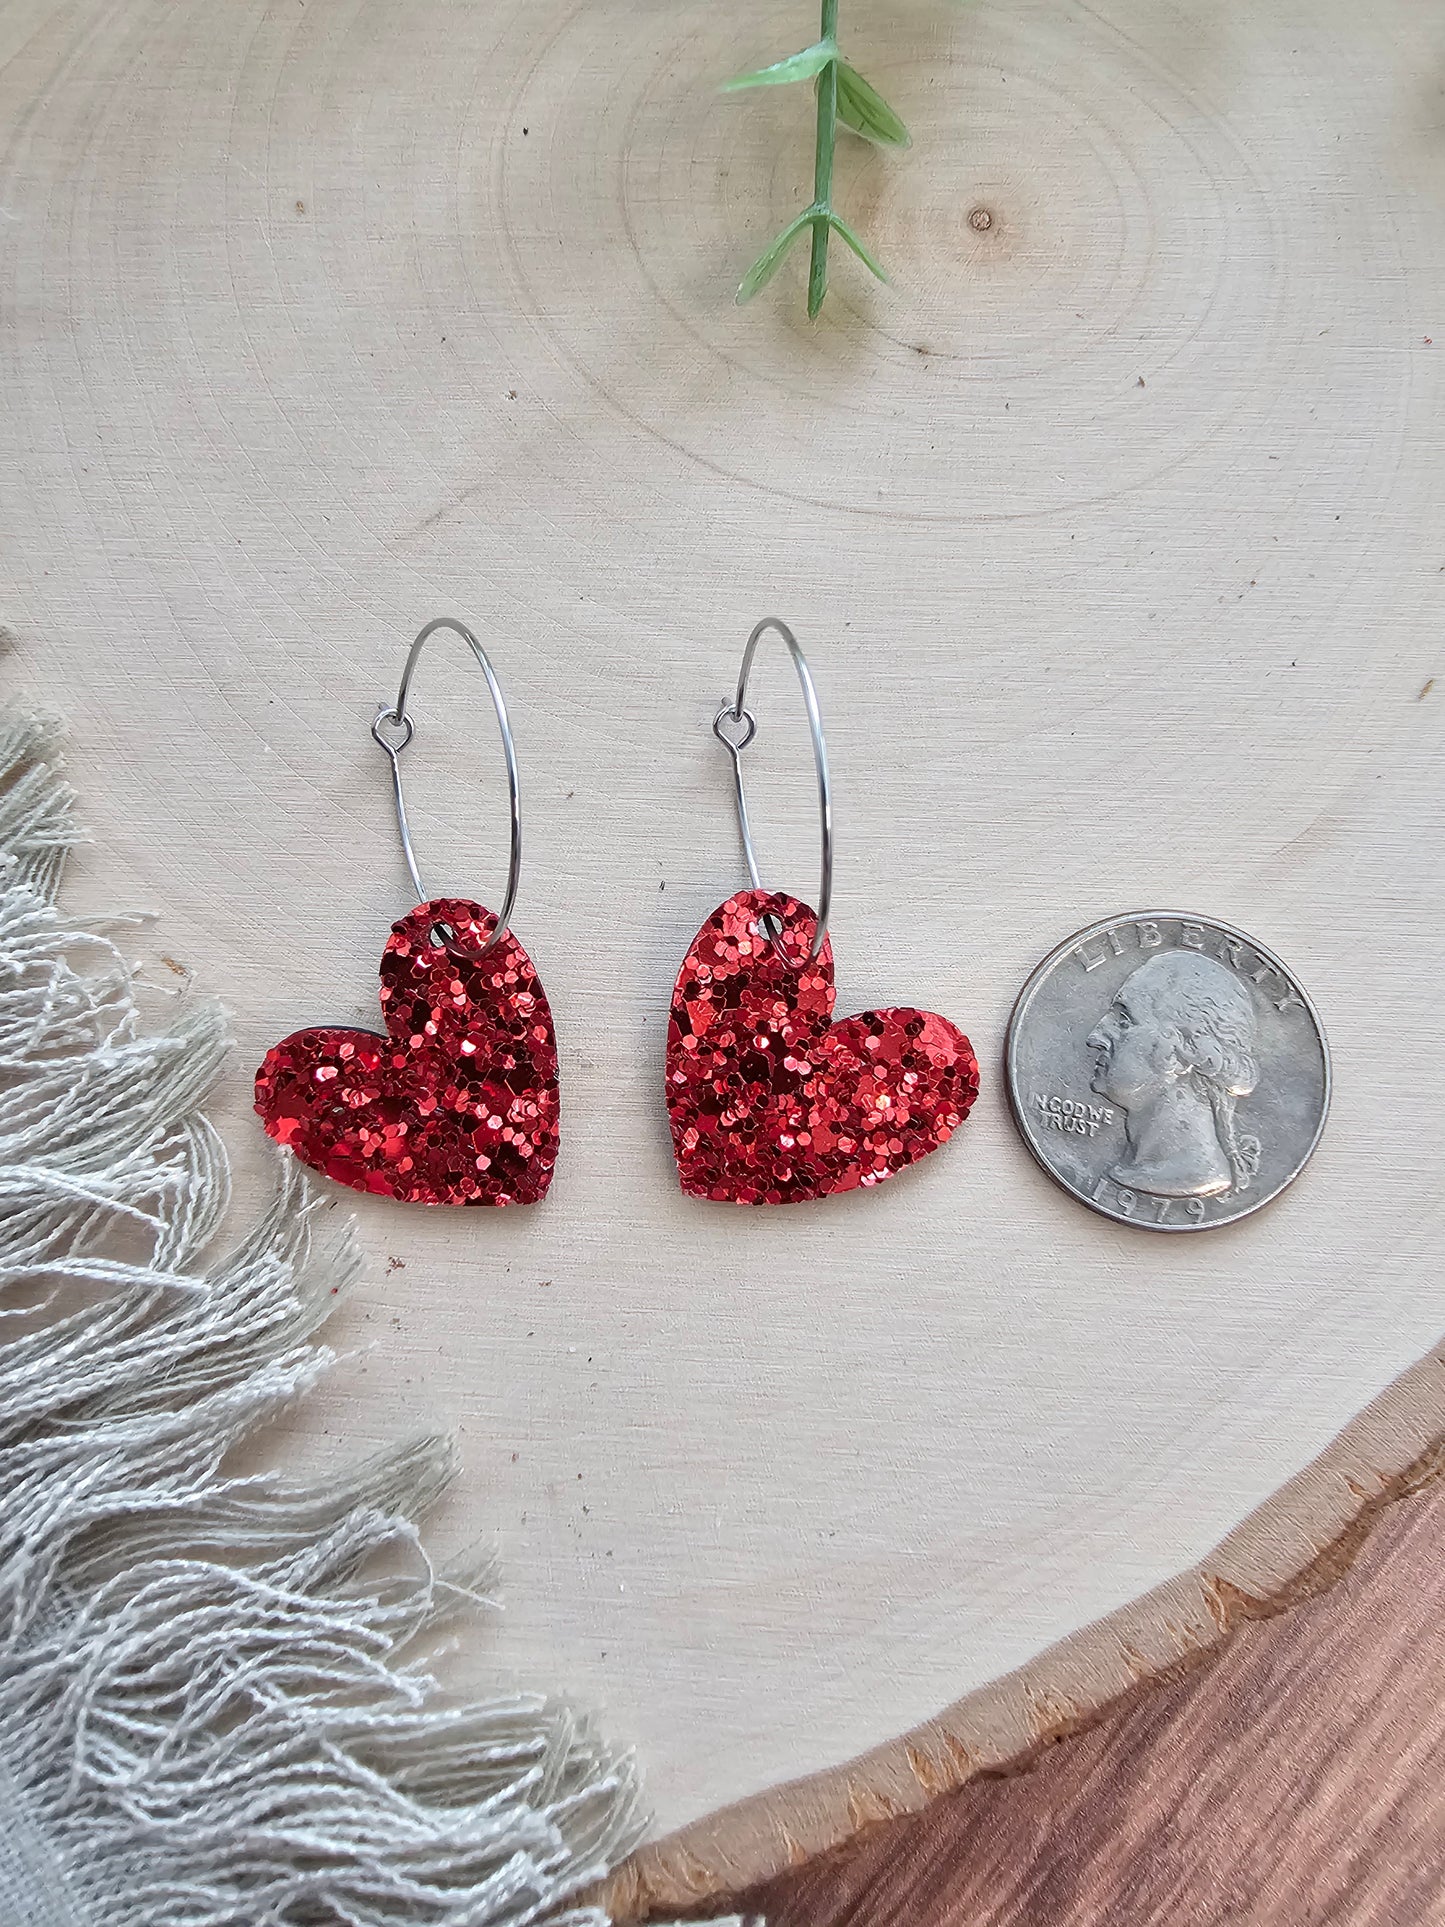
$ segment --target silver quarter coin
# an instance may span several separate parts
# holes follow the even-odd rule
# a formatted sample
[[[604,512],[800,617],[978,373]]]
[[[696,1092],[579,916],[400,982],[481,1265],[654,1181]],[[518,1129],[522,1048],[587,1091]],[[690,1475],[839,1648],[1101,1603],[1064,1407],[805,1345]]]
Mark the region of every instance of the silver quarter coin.
[[[1117,1221],[1161,1231],[1194,1231],[1234,1222],[1270,1202],[1298,1175],[1321,1137],[1330,1101],[1330,1059],[1323,1028],[1307,994],[1273,953],[1243,933],[1206,917],[1151,911],[1102,920],[1071,937],[1043,960],[1024,986],[1010,1021],[1006,1051],[1008,1095],[1022,1136],[1044,1169],[1083,1204]]]

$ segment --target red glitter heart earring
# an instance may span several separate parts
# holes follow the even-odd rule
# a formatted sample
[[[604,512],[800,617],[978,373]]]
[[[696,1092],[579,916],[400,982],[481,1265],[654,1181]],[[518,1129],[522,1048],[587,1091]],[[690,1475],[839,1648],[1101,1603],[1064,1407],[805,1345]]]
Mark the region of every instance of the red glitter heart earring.
[[[310,1167],[352,1188],[412,1203],[496,1206],[539,1202],[548,1191],[557,1155],[559,1106],[555,1036],[549,1004],[530,958],[509,929],[521,866],[521,822],[516,754],[505,703],[490,660],[475,636],[459,622],[444,617],[426,624],[410,647],[394,707],[381,704],[371,733],[388,756],[403,854],[420,902],[393,926],[382,957],[380,994],[387,1035],[342,1027],[298,1031],[271,1049],[256,1076],[255,1102],[268,1133]],[[510,872],[499,916],[468,900],[425,898],[407,820],[399,759],[416,731],[406,704],[417,659],[430,635],[452,629],[465,640],[486,678],[501,734],[510,796]]]
[[[749,636],[734,699],[717,713],[712,729],[732,757],[738,822],[751,885],[713,911],[688,949],[673,992],[666,1055],[667,1100],[682,1190],[699,1198],[752,1205],[794,1203],[879,1183],[943,1145],[966,1116],[978,1092],[978,1061],[965,1035],[941,1016],[912,1009],[883,1009],[834,1022],[833,960],[826,932],[833,876],[831,787],[816,690],[804,654],[786,624],[768,617]],[[758,730],[746,703],[748,679],[759,640],[771,629],[790,651],[806,705],[817,776],[822,849],[818,910],[762,888],[749,824],[741,757]]]

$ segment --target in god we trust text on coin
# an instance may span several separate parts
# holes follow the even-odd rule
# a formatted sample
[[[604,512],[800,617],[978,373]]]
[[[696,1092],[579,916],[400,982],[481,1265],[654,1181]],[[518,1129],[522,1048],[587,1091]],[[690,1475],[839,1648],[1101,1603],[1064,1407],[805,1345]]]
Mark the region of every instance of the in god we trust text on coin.
[[[1009,1027],[1006,1062],[1009,1097],[1021,1134],[1044,1169],[1083,1204],[1118,1221],[1166,1231],[1198,1230],[1233,1222],[1271,1201],[1296,1177],[1318,1143],[1330,1102],[1330,1061],[1323,1029],[1308,995],[1273,953],[1243,933],[1211,919],[1178,913],[1144,912],[1102,920],[1065,941],[1036,969],[1019,996]]]

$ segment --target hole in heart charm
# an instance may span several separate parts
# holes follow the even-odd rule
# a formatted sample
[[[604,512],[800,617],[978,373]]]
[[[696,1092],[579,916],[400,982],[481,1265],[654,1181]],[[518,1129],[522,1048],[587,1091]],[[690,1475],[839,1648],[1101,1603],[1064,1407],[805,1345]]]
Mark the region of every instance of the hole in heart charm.
[[[555,1036],[549,1004],[530,958],[510,932],[484,951],[497,919],[474,902],[446,899],[423,903],[394,925],[382,956],[380,994],[388,1035],[347,1028],[315,1028],[296,1033],[270,1049],[256,1077],[256,1109],[270,1135],[321,1174],[356,1189],[414,1203],[493,1206],[539,1202],[548,1191],[558,1151],[559,1101]]]
[[[794,1203],[878,1183],[943,1145],[970,1110],[978,1091],[978,1064],[967,1037],[941,1016],[912,1009],[884,1009],[832,1021],[835,996],[830,942],[810,961],[815,912],[786,895],[744,890],[713,911],[691,944],[673,991],[666,1058],[668,1108],[682,1189],[691,1196],[745,1204]],[[761,926],[763,917],[776,919],[780,935],[775,943]]]

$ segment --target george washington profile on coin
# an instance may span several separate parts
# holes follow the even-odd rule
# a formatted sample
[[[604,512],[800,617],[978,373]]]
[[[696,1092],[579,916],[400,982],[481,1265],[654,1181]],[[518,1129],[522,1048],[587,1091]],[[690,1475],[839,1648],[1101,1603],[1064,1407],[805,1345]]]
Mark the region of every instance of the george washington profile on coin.
[[[1127,977],[1086,1042],[1097,1058],[1091,1089],[1118,1104],[1125,1114],[1125,1151],[1108,1172],[1116,1184],[1169,1198],[1206,1198],[1248,1188],[1259,1172],[1262,1148],[1259,1137],[1239,1133],[1235,1115],[1237,1102],[1255,1090],[1261,1072],[1255,1055],[1256,1018],[1250,987],[1214,958],[1179,949],[1152,956]]]

